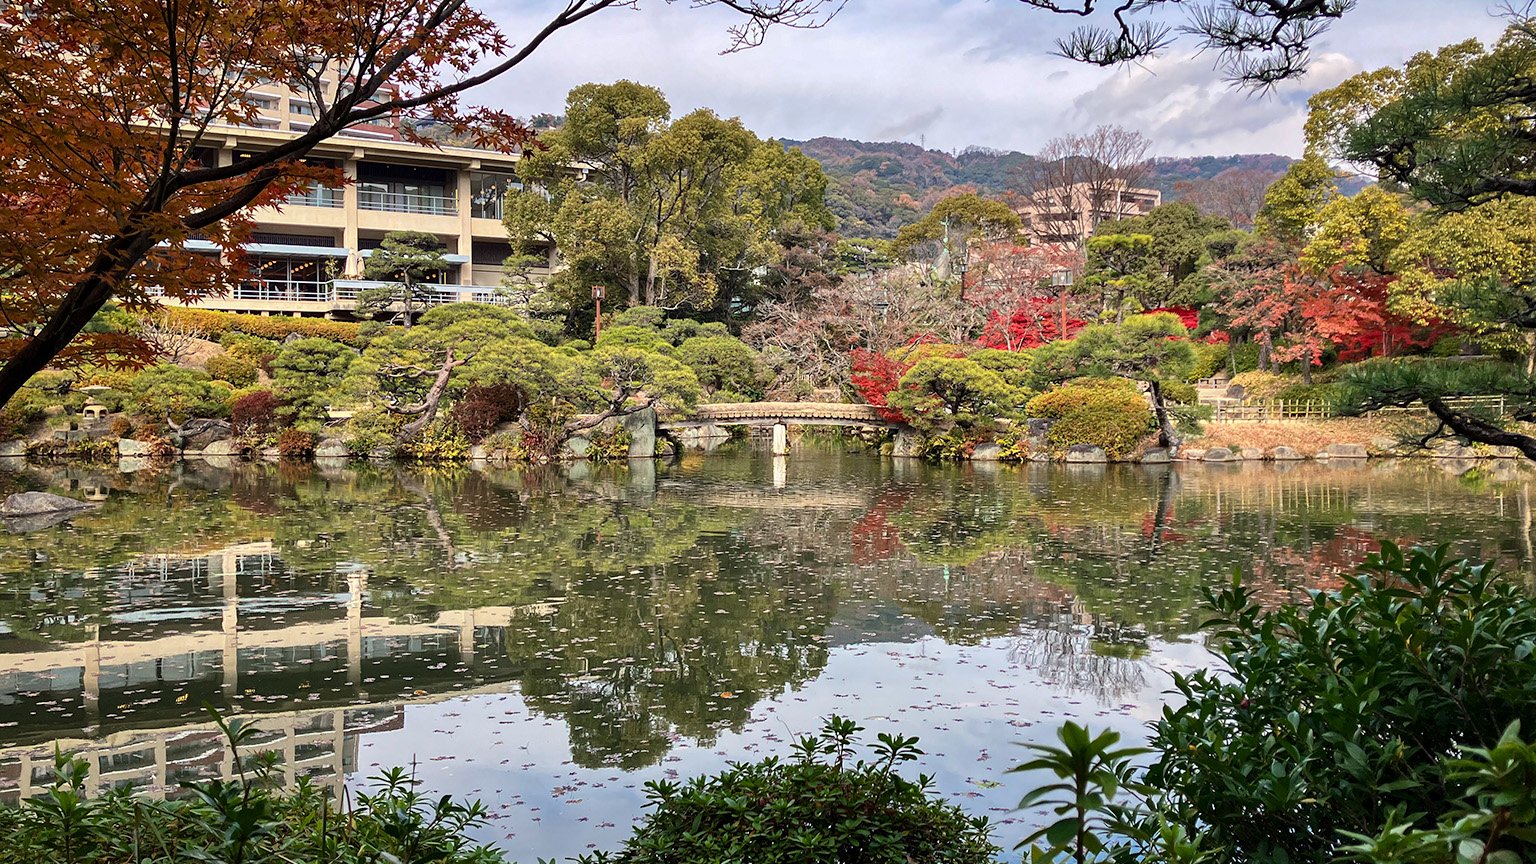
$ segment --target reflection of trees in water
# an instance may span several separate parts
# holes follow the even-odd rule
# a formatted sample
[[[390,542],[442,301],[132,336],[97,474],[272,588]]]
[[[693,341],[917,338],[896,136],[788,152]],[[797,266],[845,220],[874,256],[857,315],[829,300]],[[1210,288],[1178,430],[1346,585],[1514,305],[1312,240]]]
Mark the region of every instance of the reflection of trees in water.
[[[1141,658],[1146,651],[1147,635],[1145,630],[1098,616],[1091,616],[1091,623],[1081,623],[1088,616],[1079,602],[1074,601],[1043,611],[1016,636],[1009,650],[1009,660],[1032,670],[1049,683],[1068,691],[1086,693],[1101,702],[1123,701],[1144,688],[1146,667]]]

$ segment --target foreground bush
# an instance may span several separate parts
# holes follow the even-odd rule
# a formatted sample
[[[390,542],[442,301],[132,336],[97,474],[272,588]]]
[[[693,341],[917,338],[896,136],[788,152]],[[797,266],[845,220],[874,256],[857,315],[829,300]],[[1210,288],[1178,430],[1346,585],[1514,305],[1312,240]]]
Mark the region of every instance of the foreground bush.
[[[469,843],[463,832],[482,822],[486,813],[479,803],[468,804],[418,794],[415,781],[397,768],[373,778],[377,792],[355,795],[355,803],[341,808],[320,789],[303,779],[292,791],[277,791],[283,771],[271,753],[247,758],[239,750],[255,728],[221,720],[235,755],[236,780],[214,780],[189,785],[187,798],[158,802],[119,791],[88,799],[82,794],[90,770],[85,760],[57,757],[54,783],[46,792],[15,807],[0,807],[0,864],[33,864],[46,861],[67,864],[163,864],[186,861],[357,864],[388,862],[435,862],[439,864],[491,864],[504,860],[495,852]]]
[[[1315,593],[1310,602],[1265,612],[1239,584],[1210,598],[1218,617],[1212,639],[1230,671],[1175,674],[1175,685],[1186,701],[1154,723],[1152,764],[1135,778],[1112,738],[1063,733],[1061,748],[1040,748],[1033,768],[1049,768],[1077,791],[1057,802],[1058,830],[1041,832],[1051,851],[1083,860],[1108,856],[1142,861],[1331,862],[1349,850],[1372,861],[1516,864],[1536,855],[1536,748],[1519,739],[1519,723],[1536,717],[1536,599],[1486,566],[1448,560],[1445,548],[1404,553],[1389,543],[1336,593]],[[1121,788],[1138,793],[1143,803],[1135,807],[1107,805]]]
[[[697,778],[684,785],[661,781],[646,784],[654,811],[617,854],[582,857],[584,864],[717,864],[721,862],[750,862],[754,864],[982,864],[993,861],[997,850],[990,841],[987,819],[970,817],[930,795],[930,778],[921,775],[915,783],[896,774],[896,767],[921,755],[913,739],[881,734],[873,748],[873,761],[855,760],[856,735],[862,729],[849,720],[832,717],[818,738],[803,737],[790,761],[771,760],[735,765],[717,776]]]

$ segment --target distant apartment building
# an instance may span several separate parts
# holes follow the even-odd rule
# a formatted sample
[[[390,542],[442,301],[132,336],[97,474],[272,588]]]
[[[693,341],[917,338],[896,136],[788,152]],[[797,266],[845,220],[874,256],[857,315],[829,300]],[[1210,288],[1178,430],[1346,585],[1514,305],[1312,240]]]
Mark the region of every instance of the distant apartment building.
[[[255,229],[247,250],[249,267],[244,278],[220,292],[185,305],[222,311],[314,317],[350,318],[359,291],[382,284],[363,278],[365,260],[390,231],[426,231],[440,238],[452,266],[436,278],[429,304],[462,301],[496,302],[505,260],[512,254],[502,219],[506,192],[521,185],[514,173],[518,155],[452,146],[430,147],[403,140],[397,118],[382,118],[378,123],[353,127],[315,148],[307,160],[339,167],[350,182],[340,190],[319,187],[289,198],[283,206],[254,210]],[[266,148],[306,131],[317,110],[307,97],[277,84],[254,87],[247,97],[259,108],[253,125],[213,127],[220,143],[202,156],[206,161],[229,165],[243,150]],[[547,274],[554,261],[554,249],[545,249],[543,265],[530,271],[535,278]],[[211,255],[218,250],[210,243],[202,242]]]
[[[1017,211],[1023,223],[1025,233],[1033,245],[1061,245],[1080,249],[1098,225],[1103,222],[1144,215],[1161,204],[1161,192],[1155,189],[1132,187],[1119,180],[1106,184],[1081,183],[1044,190],[1031,195]]]

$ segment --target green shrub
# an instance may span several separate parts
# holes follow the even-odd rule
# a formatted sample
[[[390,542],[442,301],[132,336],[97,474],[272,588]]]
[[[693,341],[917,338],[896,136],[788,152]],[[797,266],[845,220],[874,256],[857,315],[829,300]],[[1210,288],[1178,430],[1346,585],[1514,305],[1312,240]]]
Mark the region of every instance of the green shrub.
[[[602,853],[577,859],[586,864],[719,864],[726,861],[759,864],[991,864],[996,853],[986,818],[973,818],[931,794],[931,778],[924,776],[914,782],[897,774],[896,767],[921,755],[914,739],[880,733],[869,760],[855,758],[861,726],[835,716],[827,722],[820,737],[801,738],[791,759],[738,764],[719,774],[679,784],[664,780],[646,783],[649,802],[655,808],[616,855]]]
[[[227,402],[231,391],[228,385],[221,382],[214,382],[206,372],[167,364],[160,364],[143,370],[133,379],[130,387],[132,413],[149,420],[157,421],[170,418],[179,422],[192,417],[224,417],[228,412]]]
[[[935,462],[954,462],[969,459],[981,440],[976,434],[955,429],[945,433],[923,436],[918,443],[916,453],[920,458]]]
[[[229,331],[220,336],[219,341],[228,356],[247,361],[256,367],[266,371],[271,360],[275,358],[280,349],[280,344],[274,340],[235,331]]]
[[[996,442],[999,448],[999,460],[1005,462],[1022,462],[1028,460],[1032,451],[1032,447],[1027,425],[1017,424],[996,438]]]
[[[1015,413],[1021,400],[1022,393],[1007,383],[1001,375],[967,358],[933,356],[922,360],[902,375],[899,387],[887,395],[887,405],[907,418],[913,427],[928,437],[940,436],[958,430],[970,437],[981,437],[989,433],[995,418]]]
[[[331,397],[339,388],[357,352],[342,344],[323,338],[304,338],[283,345],[278,355],[271,363],[274,390],[293,419],[317,421],[325,418]]]
[[[588,460],[595,463],[606,463],[627,460],[632,437],[628,430],[621,426],[616,426],[610,429],[594,432],[589,438],[591,446],[586,455]]]
[[[440,419],[429,425],[412,438],[403,442],[400,449],[403,456],[414,461],[425,462],[451,462],[467,460],[472,443],[450,420]]]
[[[1229,343],[1193,343],[1195,363],[1189,375],[1191,381],[1210,377],[1228,366],[1229,354]]]
[[[692,369],[706,393],[733,392],[747,395],[749,401],[760,396],[764,373],[756,352],[740,340],[728,335],[705,335],[687,338],[677,347],[677,359]]]
[[[1162,387],[1164,396],[1166,401],[1171,404],[1190,405],[1198,404],[1199,398],[1198,390],[1194,385],[1183,382],[1163,382]]]
[[[49,396],[34,388],[24,387],[19,389],[9,402],[0,411],[0,439],[14,439],[26,433],[28,427],[46,417],[46,408],[54,401]]]
[[[257,366],[245,359],[228,355],[216,355],[207,360],[206,371],[215,379],[225,381],[238,388],[249,387],[257,381],[258,375]]]
[[[1029,401],[1026,410],[1029,417],[1053,420],[1045,438],[1053,450],[1059,453],[1074,445],[1093,445],[1104,450],[1109,459],[1118,460],[1128,457],[1143,439],[1156,430],[1156,421],[1145,399],[1131,383],[1118,379],[1073,382],[1062,385]]]
[[[1519,738],[1520,724],[1536,714],[1536,600],[1518,583],[1485,566],[1450,560],[1446,548],[1405,552],[1388,542],[1335,592],[1315,592],[1308,602],[1265,609],[1236,577],[1230,589],[1206,595],[1216,614],[1210,643],[1221,655],[1222,669],[1173,674],[1180,701],[1153,724],[1152,763],[1139,773],[1129,764],[1136,751],[1113,752],[1111,739],[1063,731],[1064,748],[1035,748],[1042,757],[1030,765],[1071,780],[1025,798],[1029,804],[1051,795],[1059,819],[1034,839],[1048,842],[1030,858],[1159,862],[1248,862],[1322,864],[1353,857],[1382,864],[1517,864],[1536,854],[1536,747]],[[1118,790],[1130,790],[1142,803],[1114,802]],[[1077,806],[1084,801],[1094,813],[1091,819]]]
[[[398,447],[403,418],[381,409],[369,409],[356,413],[347,423],[346,440],[349,451],[356,456],[371,456],[375,451],[388,450],[392,456]]]

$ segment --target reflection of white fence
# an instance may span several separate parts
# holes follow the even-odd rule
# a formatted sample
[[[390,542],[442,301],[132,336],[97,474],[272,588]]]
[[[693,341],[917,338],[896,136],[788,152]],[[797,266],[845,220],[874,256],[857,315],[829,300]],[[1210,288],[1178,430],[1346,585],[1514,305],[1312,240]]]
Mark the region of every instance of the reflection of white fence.
[[[1323,419],[1336,416],[1333,405],[1325,401],[1313,400],[1246,400],[1218,399],[1204,402],[1213,408],[1212,422],[1271,422],[1285,420]],[[1486,396],[1450,398],[1445,400],[1448,406],[1458,410],[1469,411],[1501,417],[1507,416],[1513,406],[1505,395]],[[1416,403],[1410,406],[1379,409],[1373,414],[1425,415],[1429,412],[1422,404]]]

